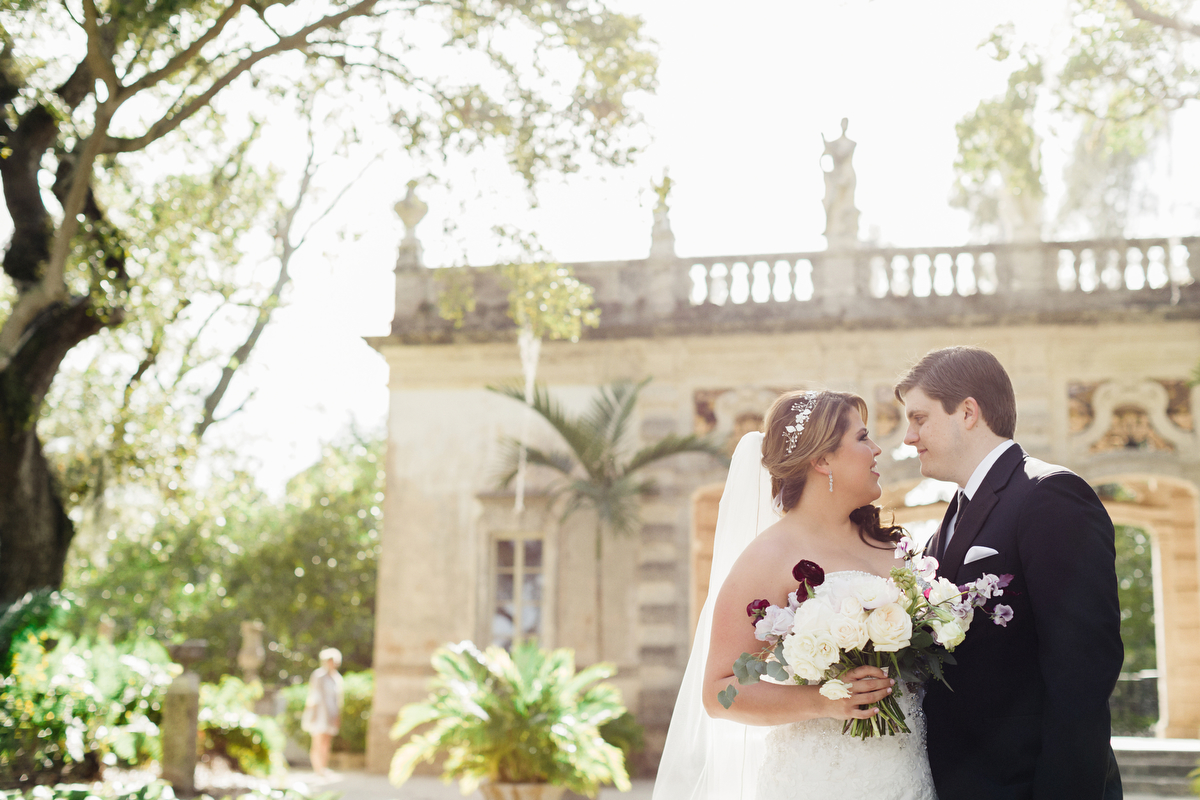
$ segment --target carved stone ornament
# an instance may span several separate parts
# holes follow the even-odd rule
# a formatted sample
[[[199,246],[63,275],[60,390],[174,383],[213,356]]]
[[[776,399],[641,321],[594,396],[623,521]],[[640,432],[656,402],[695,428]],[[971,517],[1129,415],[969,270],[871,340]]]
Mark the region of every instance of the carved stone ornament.
[[[1082,384],[1071,395],[1072,428],[1078,425],[1090,415],[1087,425],[1073,437],[1072,447],[1076,452],[1096,454],[1133,451],[1152,452],[1197,452],[1197,433],[1182,428],[1171,420],[1185,418],[1176,399],[1173,415],[1168,413],[1172,405],[1172,395],[1161,381],[1145,380],[1137,382],[1110,382],[1101,384],[1089,393]]]
[[[765,413],[781,392],[777,390],[754,387],[745,387],[737,389],[696,390],[694,394],[695,416],[695,431],[700,434],[714,433],[727,439],[730,454],[742,436],[749,432],[762,429]]]

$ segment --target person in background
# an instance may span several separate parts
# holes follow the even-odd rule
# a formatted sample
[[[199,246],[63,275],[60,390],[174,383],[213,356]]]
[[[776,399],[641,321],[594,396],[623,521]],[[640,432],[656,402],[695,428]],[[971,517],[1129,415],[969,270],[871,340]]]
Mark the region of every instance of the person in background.
[[[342,661],[341,652],[333,647],[321,650],[318,657],[321,667],[314,671],[310,679],[308,695],[302,718],[302,729],[311,735],[310,759],[313,771],[318,775],[326,775],[333,737],[339,732],[341,712],[343,705],[343,680],[338,670]]]

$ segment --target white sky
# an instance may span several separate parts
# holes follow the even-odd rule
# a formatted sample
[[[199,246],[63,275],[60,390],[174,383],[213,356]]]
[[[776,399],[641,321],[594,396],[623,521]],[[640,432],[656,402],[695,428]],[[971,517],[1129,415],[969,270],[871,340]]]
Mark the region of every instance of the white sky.
[[[837,138],[842,116],[850,120],[862,234],[895,245],[958,244],[969,238],[966,214],[948,207],[956,148],[954,125],[983,99],[1003,93],[1009,68],[994,63],[978,46],[999,23],[1014,21],[1018,36],[1051,53],[1060,52],[1068,30],[1065,0],[1012,0],[1004,4],[965,0],[760,0],[738,3],[703,0],[618,0],[617,7],[643,15],[660,48],[659,92],[641,101],[653,143],[636,166],[619,170],[593,169],[540,187],[541,207],[530,213],[523,188],[498,161],[475,160],[476,175],[460,172],[450,186],[424,184],[418,191],[432,208],[418,229],[428,264],[491,263],[497,256],[490,229],[506,222],[536,233],[553,256],[563,261],[641,258],[648,252],[653,197],[648,187],[669,166],[672,179],[671,219],[680,255],[738,254],[823,249],[821,136]],[[385,157],[323,228],[330,235],[342,226],[363,235],[341,246],[328,234],[296,257],[287,306],[281,309],[226,399],[232,408],[253,388],[257,396],[242,413],[211,431],[256,463],[259,481],[271,490],[317,458],[319,445],[354,421],[362,428],[381,427],[387,411],[386,364],[361,338],[387,333],[392,313],[392,270],[403,227],[392,210],[413,170],[402,156]],[[1200,129],[1195,112],[1180,124],[1155,176],[1160,211],[1142,223],[1140,233],[1192,234],[1200,228],[1200,212],[1190,196],[1200,174],[1200,154],[1178,145],[1181,134]],[[1065,159],[1051,142],[1046,148],[1044,165],[1052,196]],[[443,236],[443,222],[450,217],[458,223],[455,237]]]

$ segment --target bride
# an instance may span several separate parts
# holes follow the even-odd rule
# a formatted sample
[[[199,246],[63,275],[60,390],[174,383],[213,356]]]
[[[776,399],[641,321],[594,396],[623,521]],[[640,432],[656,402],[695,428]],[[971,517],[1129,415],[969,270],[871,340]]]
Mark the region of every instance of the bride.
[[[812,560],[826,570],[826,585],[863,573],[886,576],[896,564],[892,545],[901,529],[881,526],[875,501],[882,495],[875,461],[881,450],[867,435],[865,402],[853,394],[826,392],[791,392],[778,398],[767,414],[764,433],[747,433],[736,449],[720,505],[708,598],[702,611],[691,656],[678,697],[653,793],[654,800],[856,800],[935,800],[925,748],[925,724],[917,692],[895,682],[876,667],[859,667],[846,674],[853,696],[833,701],[820,695],[817,687],[762,682],[739,686],[731,668],[741,653],[761,650],[745,607],[761,597],[783,607],[797,583],[791,570],[800,559]],[[841,733],[845,720],[877,715],[874,703],[895,691],[912,733],[861,740]],[[728,710],[717,701],[717,694],[732,683],[739,693]]]

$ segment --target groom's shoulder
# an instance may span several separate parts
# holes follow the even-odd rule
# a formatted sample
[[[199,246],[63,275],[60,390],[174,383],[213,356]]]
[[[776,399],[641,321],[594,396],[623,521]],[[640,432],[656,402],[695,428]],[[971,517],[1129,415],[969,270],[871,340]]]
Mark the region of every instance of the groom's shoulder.
[[[1019,477],[1019,483],[1023,483],[1030,492],[1040,489],[1065,490],[1072,494],[1095,495],[1087,481],[1067,467],[1047,462],[1024,453],[1022,461],[1014,477]]]

